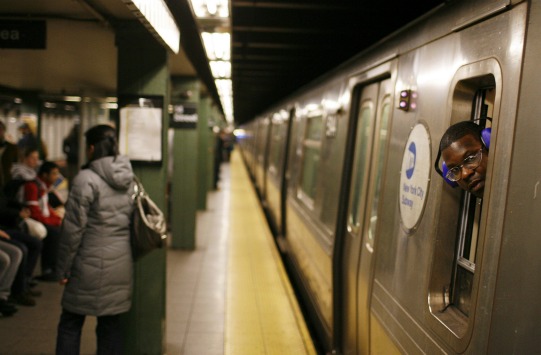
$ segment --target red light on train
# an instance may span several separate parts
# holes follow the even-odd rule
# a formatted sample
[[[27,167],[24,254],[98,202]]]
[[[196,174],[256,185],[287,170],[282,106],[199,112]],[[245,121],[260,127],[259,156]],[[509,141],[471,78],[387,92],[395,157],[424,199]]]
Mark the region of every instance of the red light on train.
[[[407,89],[409,90],[402,90],[400,93],[400,97],[399,101],[398,108],[404,111],[409,111],[410,109],[414,109],[416,108],[416,104],[413,99],[417,98],[416,97],[416,93],[411,90]]]

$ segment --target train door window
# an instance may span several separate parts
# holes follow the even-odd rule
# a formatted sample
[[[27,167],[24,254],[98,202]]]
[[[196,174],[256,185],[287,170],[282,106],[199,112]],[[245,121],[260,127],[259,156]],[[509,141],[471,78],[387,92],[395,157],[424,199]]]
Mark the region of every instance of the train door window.
[[[366,242],[370,250],[373,250],[377,221],[377,214],[379,202],[383,169],[385,158],[386,147],[388,138],[389,121],[391,109],[391,99],[390,95],[385,95],[381,101],[381,106],[377,123],[378,125],[374,145],[374,156],[376,160],[374,161],[375,175],[373,183],[374,185],[374,189],[371,195],[371,206],[369,210],[369,221],[367,222],[368,232],[368,239]]]
[[[374,103],[371,98],[361,102],[358,118],[356,137],[356,143],[354,156],[352,180],[350,205],[348,217],[348,230],[356,234],[361,225],[360,217],[360,213],[364,200],[362,194],[364,190],[369,159],[367,159],[371,145],[372,126],[374,111]]]
[[[467,335],[472,333],[472,320],[476,306],[478,290],[479,270],[479,262],[482,257],[483,234],[485,229],[482,218],[483,200],[459,188],[451,189],[445,183],[442,187],[443,191],[439,202],[440,216],[438,223],[429,286],[429,306],[432,314],[439,322],[434,323],[438,333],[448,339],[457,352],[467,344]],[[468,119],[473,120],[484,127],[489,127],[492,123],[485,117],[492,117],[496,114],[499,103],[499,75],[484,73],[474,77],[463,77],[476,69],[485,70],[487,69],[478,63],[457,73],[452,99],[451,124]],[[488,67],[496,72],[498,67],[490,63]]]
[[[304,138],[302,145],[302,167],[300,179],[300,185],[299,198],[305,202],[310,208],[313,208],[316,194],[318,170],[320,160],[321,146],[321,142],[323,130],[323,118],[321,114],[309,115],[307,119]]]
[[[276,176],[280,162],[280,157],[282,156],[284,147],[282,143],[285,132],[285,125],[280,113],[273,114],[272,123],[271,134],[270,147],[269,170],[272,175]]]
[[[256,175],[256,183],[259,189],[264,189],[264,176],[267,162],[266,158],[268,143],[268,132],[270,128],[269,120],[268,118],[264,118],[259,121],[258,126],[256,144]]]
[[[258,161],[260,161],[260,164],[263,164],[263,160],[265,155],[265,147],[267,143],[266,137],[267,133],[267,131],[269,128],[269,123],[267,118],[260,120],[258,127],[257,147],[257,151]]]
[[[466,316],[470,315],[473,278],[475,271],[477,250],[479,234],[479,220],[481,212],[482,200],[467,192],[463,192],[457,236],[457,246],[455,266],[455,276],[450,288],[450,293],[451,302]],[[494,93],[493,88],[486,88],[477,91],[474,98],[473,118],[492,116]],[[483,126],[489,125],[491,121],[479,120],[479,124]]]

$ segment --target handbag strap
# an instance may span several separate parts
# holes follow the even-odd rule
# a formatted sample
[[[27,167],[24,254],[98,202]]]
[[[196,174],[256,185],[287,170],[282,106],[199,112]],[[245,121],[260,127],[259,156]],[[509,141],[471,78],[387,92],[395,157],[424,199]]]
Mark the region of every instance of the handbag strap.
[[[132,199],[135,200],[138,196],[140,197],[145,196],[147,195],[142,183],[141,182],[139,178],[134,174],[133,176],[134,186],[134,192],[132,196]]]

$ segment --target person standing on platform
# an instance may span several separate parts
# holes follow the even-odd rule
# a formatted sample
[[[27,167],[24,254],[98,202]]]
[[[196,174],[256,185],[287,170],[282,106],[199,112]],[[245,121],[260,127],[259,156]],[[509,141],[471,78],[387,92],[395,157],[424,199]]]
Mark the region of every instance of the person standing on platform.
[[[128,311],[131,306],[133,263],[130,244],[130,219],[133,209],[133,184],[134,174],[128,157],[119,155],[115,129],[106,125],[98,125],[85,132],[88,163],[75,177],[65,208],[65,214],[59,246],[57,269],[57,276],[61,285],[65,285],[62,301],[62,312],[57,332],[56,354],[61,355],[79,354],[81,331],[86,315],[97,316],[97,354],[122,354],[123,348],[122,330],[120,326],[120,315]]]
[[[223,159],[223,150],[224,146],[223,133],[221,129],[216,135],[215,140],[214,163],[214,167],[213,186],[214,190],[218,190],[219,188],[218,184],[220,179],[220,170]]]
[[[78,171],[79,167],[79,138],[80,124],[74,124],[74,125],[70,132],[63,141],[63,152],[65,153],[67,162],[67,178],[70,185],[73,179]]]
[[[6,127],[4,122],[0,121],[0,160],[1,164],[0,166],[1,170],[0,175],[0,190],[3,190],[3,186],[11,180],[11,169],[13,164],[18,162],[18,150],[16,145],[9,142],[5,139]]]
[[[19,130],[21,137],[17,143],[20,155],[29,149],[35,149],[39,152],[39,156],[46,161],[48,155],[48,151],[46,146],[43,141],[37,138],[36,131],[36,125],[31,121],[20,123]]]

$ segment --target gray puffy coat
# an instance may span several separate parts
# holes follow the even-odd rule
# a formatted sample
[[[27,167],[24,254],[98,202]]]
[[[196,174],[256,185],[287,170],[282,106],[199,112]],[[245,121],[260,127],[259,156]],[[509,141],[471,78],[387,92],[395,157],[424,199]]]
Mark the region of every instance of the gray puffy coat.
[[[59,278],[68,278],[62,300],[62,307],[70,312],[94,316],[113,315],[128,311],[131,305],[132,279],[133,264],[130,246],[129,231],[130,216],[133,209],[132,195],[133,191],[133,172],[128,158],[123,156],[101,158],[91,162],[88,169],[81,170],[74,180],[66,206],[66,211],[59,243],[57,266],[57,274]]]

